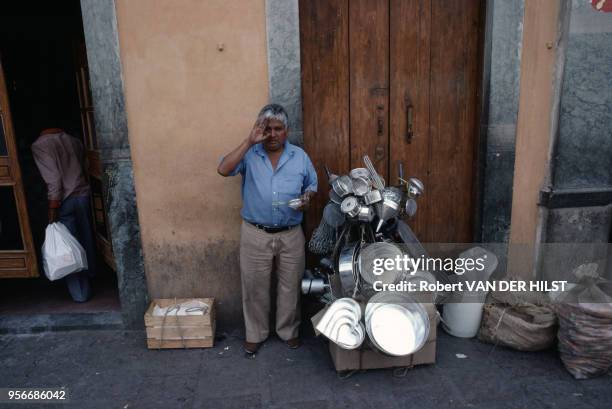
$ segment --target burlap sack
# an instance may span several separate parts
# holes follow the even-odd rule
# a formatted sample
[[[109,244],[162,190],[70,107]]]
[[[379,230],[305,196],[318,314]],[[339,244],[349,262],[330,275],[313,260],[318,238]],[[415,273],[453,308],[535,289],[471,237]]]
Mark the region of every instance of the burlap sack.
[[[508,347],[523,351],[536,351],[546,349],[552,346],[555,340],[557,320],[553,309],[544,294],[532,292],[514,293],[497,292],[490,294],[484,309],[483,316],[478,334],[478,339],[485,342]]]
[[[560,323],[558,335],[560,356],[567,370],[577,379],[585,379],[605,374],[612,368],[612,282],[599,278],[596,273],[597,268],[592,262],[579,267],[574,273],[580,281],[569,293],[562,298],[556,308]]]

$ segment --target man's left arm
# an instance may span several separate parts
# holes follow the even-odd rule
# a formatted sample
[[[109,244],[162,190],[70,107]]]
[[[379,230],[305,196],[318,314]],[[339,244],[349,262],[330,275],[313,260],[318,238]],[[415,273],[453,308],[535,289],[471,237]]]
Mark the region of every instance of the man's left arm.
[[[304,203],[301,209],[306,211],[309,207],[310,201],[317,191],[318,182],[317,178],[317,174],[315,169],[309,157],[306,154],[305,159],[305,174],[303,184],[303,193],[302,198]]]

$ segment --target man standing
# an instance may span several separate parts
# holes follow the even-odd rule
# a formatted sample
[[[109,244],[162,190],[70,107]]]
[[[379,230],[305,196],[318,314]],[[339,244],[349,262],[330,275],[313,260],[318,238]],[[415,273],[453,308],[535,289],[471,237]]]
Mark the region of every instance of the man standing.
[[[269,335],[270,289],[272,267],[275,262],[278,279],[276,315],[276,331],[279,337],[285,341],[290,348],[297,348],[300,344],[298,334],[300,322],[299,290],[305,263],[305,240],[301,225],[304,210],[317,189],[317,179],[316,172],[307,154],[287,141],[288,129],[288,117],[283,107],[272,103],[261,110],[249,136],[235,149],[223,158],[218,167],[218,173],[224,176],[242,175],[242,195],[243,199],[240,250],[240,262],[242,286],[243,308],[246,330],[245,352],[254,354]],[[289,206],[289,200],[301,198],[301,204],[295,209]]]
[[[85,302],[90,298],[91,294],[89,278],[95,274],[96,262],[96,256],[91,224],[90,193],[90,188],[85,176],[84,165],[84,150],[81,141],[71,136],[59,128],[44,129],[32,146],[33,155],[38,168],[47,185],[48,205],[48,216],[49,224],[58,221],[62,223],[79,242],[85,250],[87,258],[88,270],[71,274],[65,277],[68,289],[72,298],[76,302]]]

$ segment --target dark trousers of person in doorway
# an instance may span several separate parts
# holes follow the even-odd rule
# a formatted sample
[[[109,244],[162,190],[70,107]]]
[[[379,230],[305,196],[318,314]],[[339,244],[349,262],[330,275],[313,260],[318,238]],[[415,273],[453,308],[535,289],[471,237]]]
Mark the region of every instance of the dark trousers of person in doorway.
[[[89,269],[68,275],[64,278],[71,296],[75,302],[84,302],[89,300],[91,296],[91,291],[90,278],[94,276],[96,272],[96,252],[91,221],[90,197],[88,196],[70,196],[62,201],[58,214],[58,221],[65,225],[72,235],[75,237],[85,250]]]

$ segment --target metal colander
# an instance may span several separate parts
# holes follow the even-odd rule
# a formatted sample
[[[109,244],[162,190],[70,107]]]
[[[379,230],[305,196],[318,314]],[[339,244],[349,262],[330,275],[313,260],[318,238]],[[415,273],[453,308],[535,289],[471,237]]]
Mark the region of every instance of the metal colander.
[[[310,240],[308,244],[308,249],[314,254],[324,255],[332,251],[334,247],[336,240],[336,230],[325,222],[325,219],[321,219],[319,226],[314,230]]]
[[[329,202],[325,207],[323,213],[323,219],[325,223],[332,227],[336,228],[344,224],[345,220],[345,215],[341,212],[340,207],[337,203]]]

